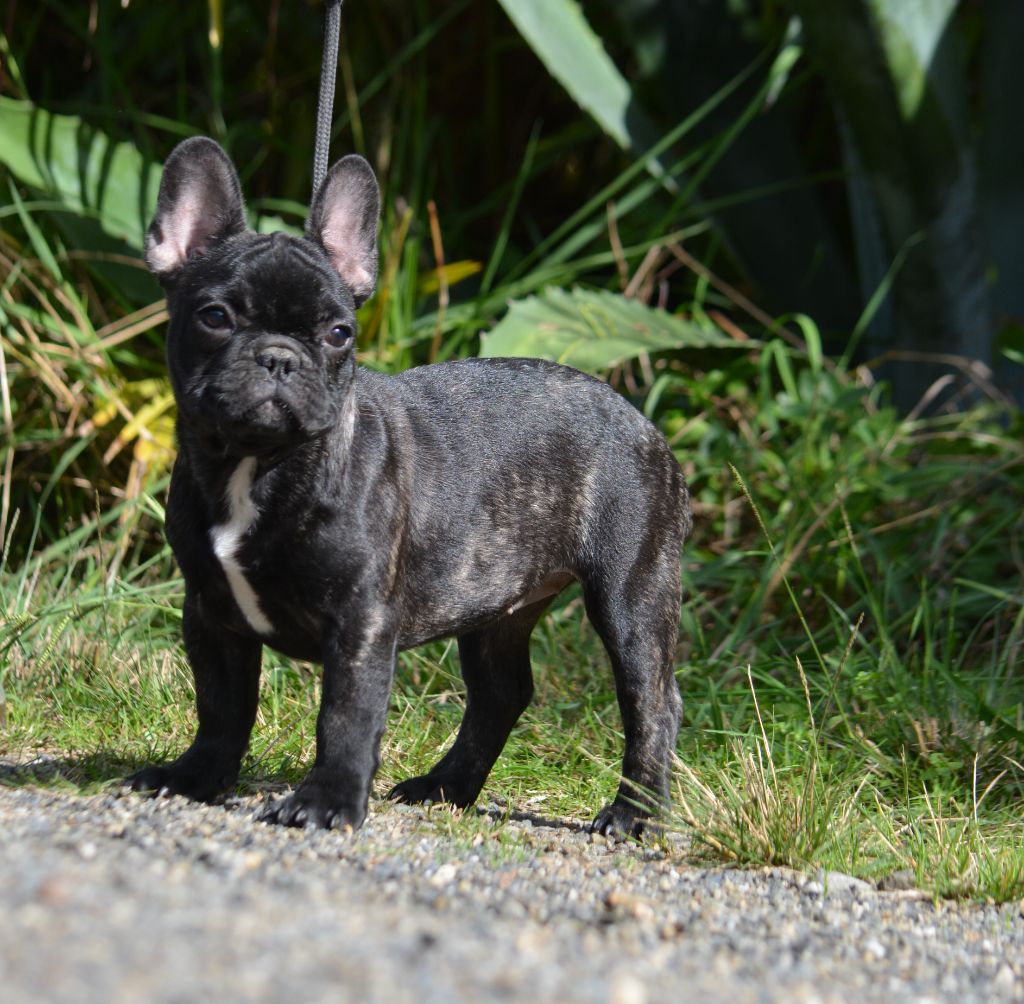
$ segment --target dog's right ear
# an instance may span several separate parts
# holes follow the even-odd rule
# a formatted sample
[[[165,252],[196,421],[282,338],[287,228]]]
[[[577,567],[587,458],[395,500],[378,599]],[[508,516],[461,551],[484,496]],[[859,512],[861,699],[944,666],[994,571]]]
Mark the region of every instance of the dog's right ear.
[[[244,205],[237,173],[227,155],[217,143],[207,137],[193,137],[177,145],[165,163],[159,191],[156,213],[145,237],[145,259],[151,271],[161,280],[169,278],[192,256],[205,254],[218,242],[245,229]]]

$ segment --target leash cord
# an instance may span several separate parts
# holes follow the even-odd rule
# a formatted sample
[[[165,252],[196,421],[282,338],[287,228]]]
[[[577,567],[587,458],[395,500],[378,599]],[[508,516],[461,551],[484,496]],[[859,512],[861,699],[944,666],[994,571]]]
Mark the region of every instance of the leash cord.
[[[326,176],[328,165],[333,105],[336,82],[342,0],[326,0],[326,13],[322,62],[318,101],[313,173],[313,198],[317,194]]]

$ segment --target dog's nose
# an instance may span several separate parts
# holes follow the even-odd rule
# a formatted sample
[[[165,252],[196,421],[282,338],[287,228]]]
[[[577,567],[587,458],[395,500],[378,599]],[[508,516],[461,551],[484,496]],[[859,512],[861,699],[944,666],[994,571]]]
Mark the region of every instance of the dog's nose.
[[[298,355],[292,347],[278,343],[260,345],[255,352],[256,362],[280,380],[286,379],[293,371],[299,368],[300,362]]]

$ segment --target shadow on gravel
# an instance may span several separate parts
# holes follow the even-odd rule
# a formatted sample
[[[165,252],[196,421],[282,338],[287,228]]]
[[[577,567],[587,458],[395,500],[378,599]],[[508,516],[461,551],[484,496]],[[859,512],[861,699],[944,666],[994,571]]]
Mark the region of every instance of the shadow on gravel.
[[[81,788],[91,788],[108,785],[113,782],[118,782],[144,766],[144,761],[100,753],[77,756],[73,755],[64,757],[48,754],[39,754],[29,759],[14,760],[9,758],[0,758],[0,785],[14,787],[27,785],[58,786],[63,784]]]
[[[518,822],[528,822],[536,827],[541,827],[566,830],[575,832],[588,831],[590,827],[587,823],[575,820],[547,817],[530,812],[511,810],[505,807],[493,803],[486,807],[477,807],[475,810],[478,815],[490,817],[494,819]]]
[[[29,758],[0,757],[0,787],[40,786],[53,788],[72,787],[85,794],[115,787],[151,761],[102,753],[63,756],[41,753]],[[533,812],[511,809],[508,805],[491,802],[487,805],[463,810],[500,821],[528,823],[535,827],[574,832],[587,832],[590,826],[584,821],[544,816]],[[219,804],[230,804],[248,796],[261,796],[266,800],[285,794],[294,787],[295,781],[288,771],[266,776],[246,776],[244,771],[237,787],[215,801]],[[386,801],[373,797],[374,802]]]
[[[0,786],[16,787],[26,785],[57,786],[64,784],[88,790],[116,785],[144,767],[155,762],[153,758],[139,758],[122,756],[107,752],[61,755],[49,753],[41,753],[22,757],[0,756]],[[294,787],[304,774],[300,771],[286,769],[266,774],[248,772],[243,768],[237,787],[223,796],[268,795],[285,793]]]

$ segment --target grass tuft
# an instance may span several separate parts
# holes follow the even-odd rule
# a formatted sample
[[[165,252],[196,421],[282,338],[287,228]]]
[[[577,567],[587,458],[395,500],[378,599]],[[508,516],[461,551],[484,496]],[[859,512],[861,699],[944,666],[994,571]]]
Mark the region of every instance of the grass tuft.
[[[749,666],[747,677],[756,718],[756,728],[743,737],[729,737],[720,756],[699,769],[678,760],[676,792],[678,822],[692,830],[698,844],[716,856],[741,865],[782,865],[796,868],[818,865],[835,857],[841,841],[848,840],[857,827],[857,817],[869,778],[841,768],[826,753],[814,719],[809,688],[802,666],[796,663],[806,702],[808,731],[803,742],[780,745],[770,740]]]

